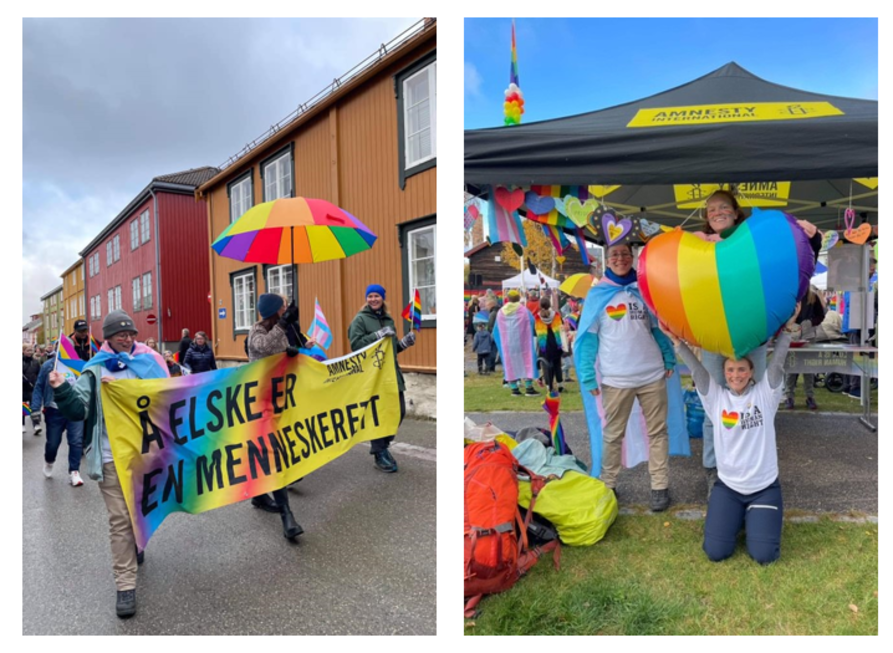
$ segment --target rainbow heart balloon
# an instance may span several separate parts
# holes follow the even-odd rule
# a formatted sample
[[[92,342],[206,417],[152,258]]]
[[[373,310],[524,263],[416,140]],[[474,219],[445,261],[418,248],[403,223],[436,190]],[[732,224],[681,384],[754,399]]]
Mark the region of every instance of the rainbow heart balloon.
[[[678,231],[657,235],[648,242],[640,255],[638,269],[639,286],[645,301],[672,333],[690,343],[725,356],[739,358],[765,342],[789,319],[799,298],[805,295],[815,268],[815,258],[808,238],[794,218],[780,211],[754,209],[751,217],[741,223],[731,236],[717,243],[707,242],[689,233]]]

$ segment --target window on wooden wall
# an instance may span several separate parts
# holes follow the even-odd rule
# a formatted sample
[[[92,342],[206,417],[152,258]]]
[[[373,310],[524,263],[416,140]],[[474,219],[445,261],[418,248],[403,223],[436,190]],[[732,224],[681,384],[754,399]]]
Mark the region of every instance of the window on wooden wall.
[[[133,311],[136,312],[140,310],[141,304],[141,289],[140,278],[139,277],[132,279],[132,295]]]
[[[115,235],[113,240],[114,260],[116,261],[120,260],[120,240],[119,235]]]
[[[284,197],[293,197],[293,143],[286,148],[278,152],[268,159],[261,163],[261,177],[263,181],[263,201],[267,202]]]
[[[142,276],[143,294],[143,302],[142,304],[144,309],[151,309],[153,305],[152,292],[152,275],[150,271]]]
[[[107,267],[112,265],[113,261],[113,256],[112,241],[108,241],[106,246],[107,262]]]
[[[406,179],[413,175],[436,166],[436,53],[433,52],[402,71],[395,76],[395,85],[397,98],[398,128],[399,173],[400,187],[404,188]]]
[[[253,206],[253,195],[252,172],[250,169],[243,176],[228,184],[227,189],[230,205],[230,222],[232,223],[239,219],[244,213]]]
[[[415,289],[419,289],[422,311],[422,327],[436,327],[436,271],[437,267],[436,252],[436,216],[431,216],[411,222],[399,225],[403,260],[403,307],[413,299]]]
[[[150,228],[149,211],[147,208],[140,216],[140,231],[141,243],[145,243],[149,242],[150,238]]]
[[[292,266],[289,264],[278,266],[265,266],[266,292],[285,296],[290,300],[298,301],[293,288],[293,283]]]
[[[136,250],[139,246],[139,228],[138,219],[134,219],[130,224],[130,242],[131,250]]]
[[[240,332],[247,333],[255,319],[256,294],[255,267],[247,270],[231,273],[231,284],[233,296],[233,309],[234,333]]]

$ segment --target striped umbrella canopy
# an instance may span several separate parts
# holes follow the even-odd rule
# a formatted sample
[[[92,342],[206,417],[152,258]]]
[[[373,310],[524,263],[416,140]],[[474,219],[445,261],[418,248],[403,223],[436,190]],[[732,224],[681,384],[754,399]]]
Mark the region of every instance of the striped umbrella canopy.
[[[219,255],[245,262],[270,264],[311,263],[345,258],[371,248],[377,236],[354,216],[325,200],[298,197],[279,199],[252,207],[220,234],[211,246]]]

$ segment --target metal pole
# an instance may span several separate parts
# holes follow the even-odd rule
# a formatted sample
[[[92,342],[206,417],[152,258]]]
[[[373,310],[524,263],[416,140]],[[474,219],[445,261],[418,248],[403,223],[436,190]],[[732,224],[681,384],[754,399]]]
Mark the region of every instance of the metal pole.
[[[860,293],[862,297],[862,310],[860,336],[860,346],[865,347],[867,343],[870,324],[870,246],[866,243],[863,247],[860,286]],[[868,354],[864,352],[861,354],[862,366],[860,400],[862,404],[862,416],[859,421],[872,431],[877,431],[877,426],[871,422],[870,405],[871,380],[868,361],[870,360]]]
[[[294,226],[291,226],[291,271],[293,286],[292,292],[293,294],[293,299],[296,304],[297,294],[296,269],[294,261]]]

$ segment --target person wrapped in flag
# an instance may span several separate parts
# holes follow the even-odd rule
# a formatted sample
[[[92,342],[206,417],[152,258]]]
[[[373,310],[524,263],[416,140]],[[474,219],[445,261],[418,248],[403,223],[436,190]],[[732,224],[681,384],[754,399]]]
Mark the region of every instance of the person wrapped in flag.
[[[80,361],[83,367],[76,383],[68,384],[62,372],[50,372],[48,382],[54,393],[54,399],[62,415],[72,421],[86,420],[84,435],[87,475],[98,483],[108,511],[113,569],[116,587],[116,614],[123,619],[136,613],[136,592],[137,566],[142,562],[143,553],[137,551],[131,521],[111,451],[100,397],[99,384],[134,378],[146,379],[169,378],[167,367],[161,355],[135,340],[138,332],[131,317],[122,310],[109,312],[103,322],[104,342],[99,353],[87,362]]]
[[[411,331],[401,339],[397,339],[394,320],[389,313],[385,300],[386,294],[385,288],[378,284],[369,284],[365,294],[366,302],[349,326],[348,335],[352,351],[356,351],[384,337],[391,337],[397,354],[414,345],[416,338],[415,332]],[[388,473],[396,473],[399,467],[388,449],[397,434],[372,440],[370,453],[374,456],[374,464],[378,470]],[[405,415],[405,383],[396,356],[394,356],[399,394],[401,424]]]
[[[82,372],[84,362],[78,356],[75,345],[68,337],[61,335],[56,356],[49,359],[41,366],[31,401],[31,408],[34,414],[39,416],[42,410],[46,425],[46,442],[44,455],[43,474],[47,479],[52,478],[53,470],[62,439],[63,430],[66,434],[68,447],[68,471],[69,481],[72,487],[79,487],[84,484],[79,472],[83,448],[84,420],[69,420],[59,410],[55,402],[53,389],[49,384],[49,375],[56,369],[72,370],[69,374],[73,383]]]

